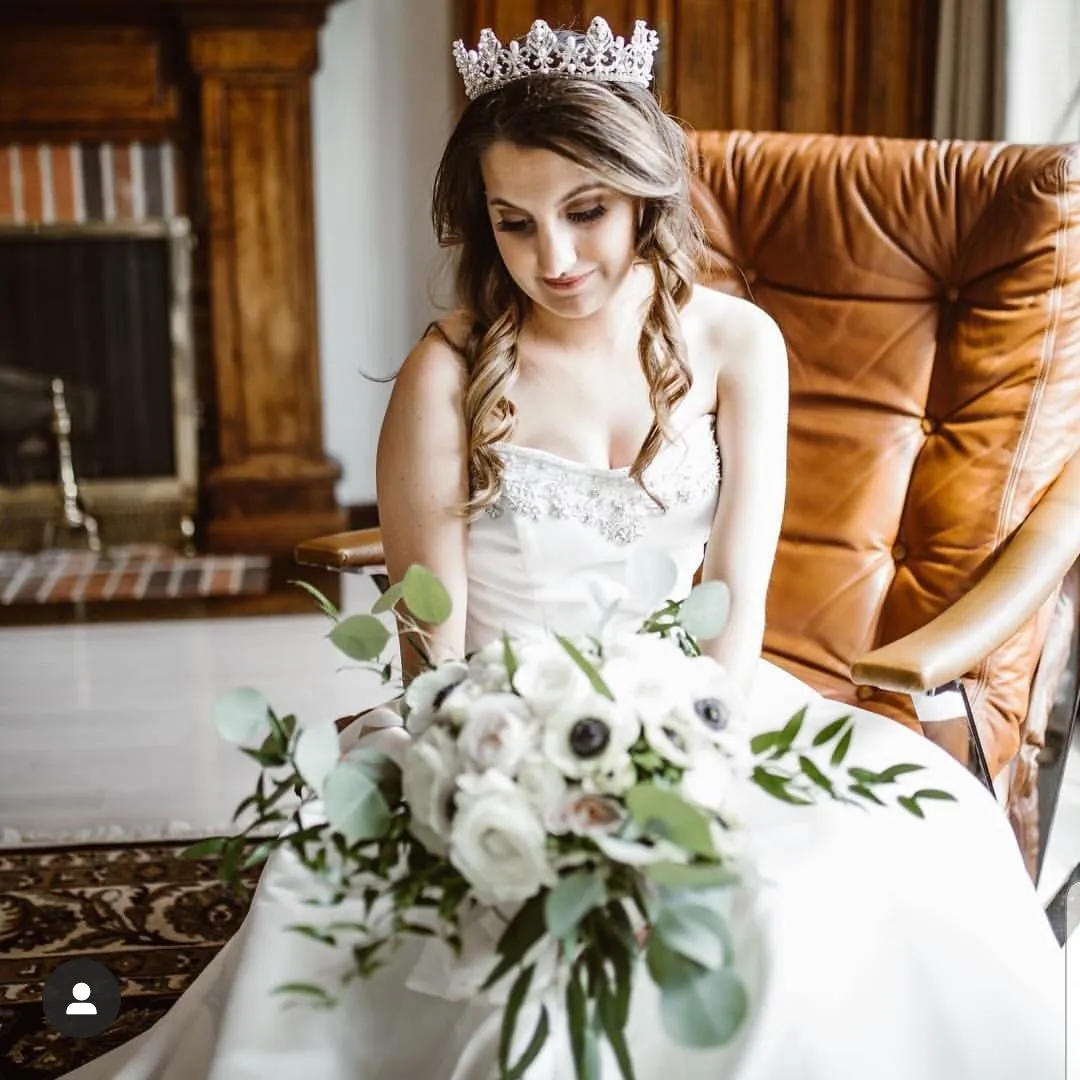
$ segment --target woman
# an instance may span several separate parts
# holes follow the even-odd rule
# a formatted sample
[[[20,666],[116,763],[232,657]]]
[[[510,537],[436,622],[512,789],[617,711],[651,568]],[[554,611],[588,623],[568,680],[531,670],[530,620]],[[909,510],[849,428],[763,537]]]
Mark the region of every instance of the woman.
[[[641,25],[629,45],[610,41],[598,20],[586,35],[553,35],[539,23],[514,55],[485,40],[479,56],[455,48],[471,101],[447,146],[436,182],[433,217],[442,243],[459,247],[458,288],[462,311],[425,336],[402,365],[382,431],[378,464],[380,516],[391,578],[416,561],[434,570],[453,594],[454,617],[433,631],[436,653],[459,656],[501,634],[530,635],[545,626],[571,633],[592,629],[598,610],[614,600],[632,620],[626,567],[640,547],[664,548],[679,568],[673,595],[684,595],[704,553],[703,576],[731,583],[733,608],[726,631],[703,646],[748,690],[755,725],[770,729],[803,704],[819,726],[842,710],[760,658],[766,590],[785,496],[786,351],[777,328],[758,308],[692,285],[698,235],[688,199],[688,170],[682,133],[646,90],[655,40]],[[922,781],[958,796],[923,823],[893,809],[864,813],[839,805],[795,809],[748,792],[744,809],[761,875],[743,959],[754,1006],[740,1037],[722,1051],[690,1052],[666,1042],[648,978],[638,979],[628,1031],[639,1076],[733,1077],[742,1080],[942,1080],[1065,1076],[1061,958],[1003,815],[978,782],[930,743],[881,716],[857,713],[856,744],[862,764],[920,761]],[[339,1010],[281,1013],[270,991],[284,981],[334,984],[349,959],[284,929],[323,916],[303,904],[305,876],[283,852],[269,863],[245,927],[163,1022],[141,1039],[75,1075],[126,1079],[158,1077],[483,1078],[493,1077],[499,1018],[488,1003],[453,993],[414,942],[374,979],[352,983]],[[528,1076],[571,1076],[566,1044],[555,1036]],[[406,676],[415,673],[414,651],[402,640]],[[407,737],[393,728],[365,735],[374,741]],[[367,722],[394,724],[385,710]]]

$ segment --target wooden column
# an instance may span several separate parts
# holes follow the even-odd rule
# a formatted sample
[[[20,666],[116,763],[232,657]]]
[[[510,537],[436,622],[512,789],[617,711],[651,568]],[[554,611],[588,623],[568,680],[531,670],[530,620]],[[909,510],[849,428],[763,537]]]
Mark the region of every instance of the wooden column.
[[[317,36],[324,9],[313,4],[315,11],[299,19],[295,8],[276,26],[271,13],[256,25],[238,25],[232,21],[189,19],[186,31],[188,61],[196,80],[201,119],[199,135],[209,255],[211,337],[214,363],[219,455],[206,480],[208,517],[205,542],[211,550],[289,551],[300,540],[346,528],[346,516],[336,505],[333,489],[341,468],[323,452],[314,245],[310,80],[317,66]]]

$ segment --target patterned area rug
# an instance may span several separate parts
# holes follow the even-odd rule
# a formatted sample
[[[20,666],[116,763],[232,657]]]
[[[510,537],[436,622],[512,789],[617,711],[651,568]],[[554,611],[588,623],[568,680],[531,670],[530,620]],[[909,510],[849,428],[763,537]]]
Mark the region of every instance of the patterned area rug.
[[[237,895],[217,879],[217,861],[193,862],[179,858],[188,841],[176,843],[0,850],[0,1080],[51,1080],[141,1033],[161,1017],[239,927],[247,911],[248,897]],[[84,1040],[66,1038],[47,1024],[42,1011],[43,980],[59,963],[77,957],[93,959],[108,966],[121,982],[122,1002],[118,1019],[104,1035]],[[252,869],[247,879],[253,887],[259,872]]]
[[[0,552],[0,605],[170,599],[265,594],[269,589],[270,558],[257,555],[214,555],[186,557],[158,546],[132,545],[97,553],[52,548],[35,554]]]

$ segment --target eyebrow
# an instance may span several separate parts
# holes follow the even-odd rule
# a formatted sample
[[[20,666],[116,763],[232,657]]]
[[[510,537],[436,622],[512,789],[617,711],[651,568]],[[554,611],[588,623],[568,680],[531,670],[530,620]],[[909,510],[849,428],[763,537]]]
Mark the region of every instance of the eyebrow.
[[[605,185],[595,181],[583,184],[575,188],[564,196],[560,201],[560,205],[566,204],[584,193],[602,189]],[[514,210],[523,213],[528,212],[504,199],[498,197],[489,200],[489,206]]]

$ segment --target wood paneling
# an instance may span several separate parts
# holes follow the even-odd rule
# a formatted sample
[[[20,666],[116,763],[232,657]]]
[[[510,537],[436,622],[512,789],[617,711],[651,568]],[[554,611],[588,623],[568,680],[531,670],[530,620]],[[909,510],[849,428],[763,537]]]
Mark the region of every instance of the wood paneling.
[[[458,25],[471,46],[483,26],[492,26],[502,39],[524,33],[534,18],[582,29],[596,13],[608,19],[616,33],[629,34],[634,18],[644,18],[661,33],[655,84],[664,106],[698,130],[736,129],[850,133],[929,137],[931,129],[932,95],[939,0],[592,0],[459,0]]]
[[[167,79],[163,40],[149,29],[116,27],[82,27],[76,30],[43,26],[5,27],[0,24],[0,126],[42,123],[75,125],[119,121],[128,124],[141,121],[156,127],[170,125],[178,120],[177,90]]]

